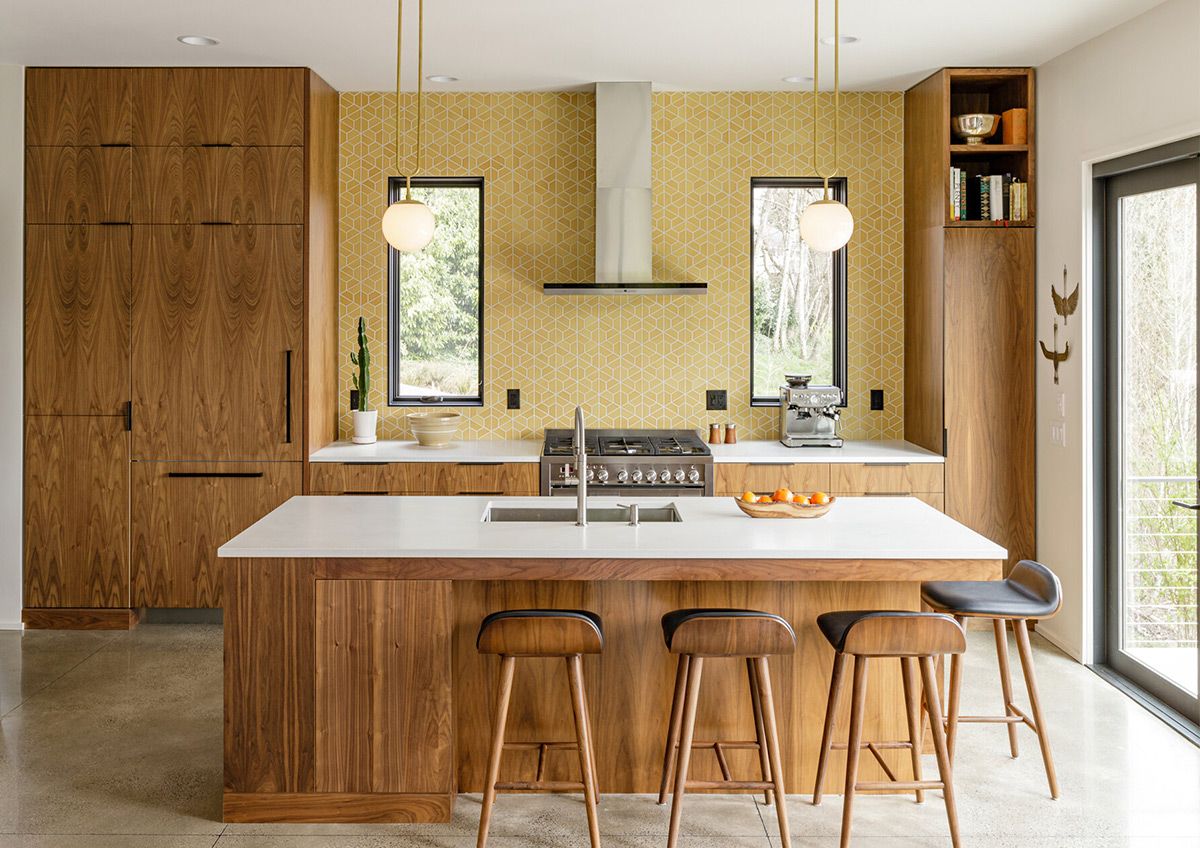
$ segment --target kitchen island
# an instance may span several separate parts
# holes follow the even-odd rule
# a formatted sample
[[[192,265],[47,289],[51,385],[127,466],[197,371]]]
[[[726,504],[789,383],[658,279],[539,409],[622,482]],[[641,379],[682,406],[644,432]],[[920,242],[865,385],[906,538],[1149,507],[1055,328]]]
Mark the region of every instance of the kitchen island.
[[[795,656],[772,658],[787,785],[792,792],[810,792],[833,653],[814,625],[817,614],[834,609],[917,609],[922,579],[999,579],[1006,551],[915,498],[845,498],[817,520],[751,520],[728,498],[677,498],[678,523],[628,524],[512,523],[483,521],[488,506],[572,508],[575,501],[544,497],[295,497],[219,549],[225,568],[225,715],[224,816],[227,821],[405,822],[449,820],[455,793],[482,789],[498,659],[477,654],[473,642],[481,618],[496,610],[535,607],[590,609],[604,617],[605,653],[585,659],[601,792],[657,792],[675,665],[662,643],[659,618],[670,609],[701,606],[754,608],[781,614],[793,624],[799,641]],[[573,737],[562,662],[531,660],[518,669],[507,736],[512,741],[562,741]],[[738,740],[754,738],[743,665],[731,659],[706,667],[696,738]],[[899,670],[878,664],[872,680],[865,738],[900,739],[906,734]],[[537,749],[507,754],[501,780],[529,779],[537,765]],[[572,779],[573,754],[551,750],[546,755],[545,780]],[[734,777],[757,774],[754,752],[734,749],[725,754]],[[692,761],[695,779],[720,779],[716,757],[700,751]],[[908,757],[884,751],[893,771],[904,777]],[[840,765],[833,761],[826,791],[835,792]],[[883,778],[877,765],[863,761],[870,780]],[[645,506],[664,504],[663,498],[640,498]]]

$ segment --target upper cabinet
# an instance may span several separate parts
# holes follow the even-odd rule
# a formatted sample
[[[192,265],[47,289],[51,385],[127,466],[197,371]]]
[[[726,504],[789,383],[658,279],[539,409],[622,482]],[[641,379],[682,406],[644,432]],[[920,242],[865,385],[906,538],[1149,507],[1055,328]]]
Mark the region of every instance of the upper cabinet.
[[[133,142],[132,119],[132,70],[123,68],[29,68],[26,72],[26,144],[33,146],[126,146]]]
[[[133,70],[134,105],[133,144],[143,146],[296,146],[305,144],[305,70],[297,68],[242,68],[234,70],[217,68],[146,68]]]
[[[25,219],[27,224],[97,224],[128,223],[130,219],[132,152],[129,147],[60,147],[27,147],[25,162]]]

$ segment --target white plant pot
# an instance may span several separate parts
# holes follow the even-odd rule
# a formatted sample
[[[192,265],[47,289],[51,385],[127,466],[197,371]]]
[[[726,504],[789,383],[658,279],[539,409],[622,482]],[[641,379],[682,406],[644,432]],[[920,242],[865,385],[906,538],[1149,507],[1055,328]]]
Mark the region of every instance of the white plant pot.
[[[352,411],[353,423],[353,444],[371,444],[377,442],[376,433],[378,411],[373,410],[365,412],[357,411]]]

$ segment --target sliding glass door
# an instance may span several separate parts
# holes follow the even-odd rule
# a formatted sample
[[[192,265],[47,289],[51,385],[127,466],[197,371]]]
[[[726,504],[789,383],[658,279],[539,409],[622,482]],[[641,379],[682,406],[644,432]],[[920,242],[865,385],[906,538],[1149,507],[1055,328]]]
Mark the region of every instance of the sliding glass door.
[[[1197,647],[1197,545],[1200,502],[1197,474],[1197,200],[1200,164],[1192,157],[1111,176],[1105,183],[1105,263],[1108,322],[1108,486],[1107,665],[1195,722],[1200,718],[1197,699],[1200,656]]]

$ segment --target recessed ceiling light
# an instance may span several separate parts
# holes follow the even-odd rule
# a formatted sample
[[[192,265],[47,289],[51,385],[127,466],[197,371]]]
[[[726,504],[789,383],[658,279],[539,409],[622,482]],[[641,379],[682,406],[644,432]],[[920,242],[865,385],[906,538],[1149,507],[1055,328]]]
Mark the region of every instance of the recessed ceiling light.
[[[783,82],[794,84],[802,84],[811,83],[814,79],[810,76],[793,75],[782,78]]]
[[[850,44],[860,41],[859,37],[851,35],[840,35],[839,40],[842,45]],[[825,45],[831,46],[834,44],[834,40],[832,36],[825,36],[820,39],[820,42]]]
[[[177,38],[178,41],[186,45],[193,46],[214,46],[220,43],[218,40],[210,37],[199,35],[182,35]]]
[[[425,77],[427,81],[437,83],[451,83],[459,81],[457,77],[446,75],[429,75]]]

